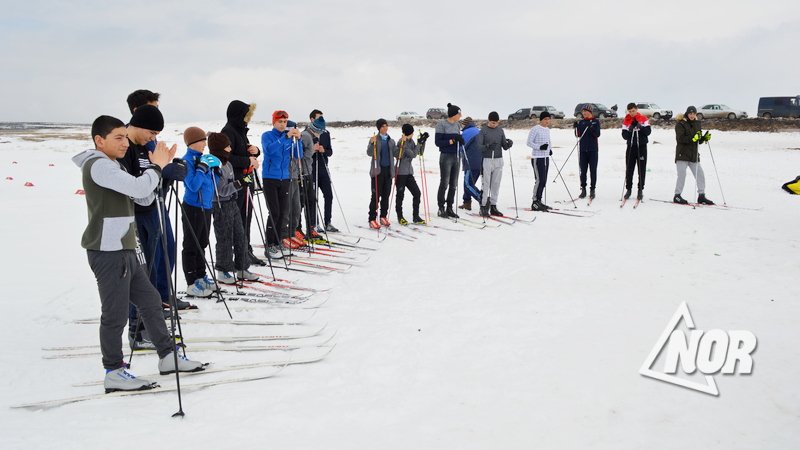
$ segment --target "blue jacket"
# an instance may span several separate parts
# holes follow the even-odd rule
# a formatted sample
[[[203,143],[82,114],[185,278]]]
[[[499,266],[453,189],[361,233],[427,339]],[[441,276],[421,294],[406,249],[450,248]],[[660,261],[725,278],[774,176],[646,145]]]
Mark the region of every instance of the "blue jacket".
[[[483,159],[481,149],[476,138],[480,131],[475,125],[471,125],[462,130],[462,136],[465,142],[465,149],[466,157],[469,163],[469,167],[464,161],[463,171],[468,169],[475,173],[480,173],[482,169],[482,165]]]
[[[197,169],[196,163],[203,154],[187,147],[187,151],[183,158],[186,162],[187,168],[187,173],[184,182],[185,191],[184,192],[183,202],[188,205],[198,208],[209,210],[213,209],[212,202],[214,194],[214,189],[215,181],[213,171],[205,173]]]
[[[290,179],[291,175],[289,166],[292,159],[291,151],[292,149],[292,140],[286,137],[285,132],[279,132],[274,128],[271,130],[263,133],[261,138],[264,157],[261,174],[262,178],[282,180]],[[294,157],[299,159],[303,157],[303,150],[302,143],[298,139]]]
[[[601,129],[599,121],[593,118],[591,119],[581,119],[576,124],[575,133],[576,137],[584,136],[580,139],[579,148],[581,152],[598,152],[598,139],[601,133]]]

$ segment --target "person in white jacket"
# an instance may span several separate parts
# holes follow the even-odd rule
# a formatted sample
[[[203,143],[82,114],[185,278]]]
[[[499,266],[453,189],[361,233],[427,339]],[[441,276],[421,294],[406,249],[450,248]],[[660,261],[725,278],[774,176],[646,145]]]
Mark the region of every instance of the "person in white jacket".
[[[531,148],[531,163],[534,171],[535,179],[535,183],[533,191],[533,199],[531,207],[532,211],[541,211],[546,212],[551,208],[543,203],[542,199],[546,184],[550,158],[552,154],[550,135],[551,114],[545,110],[539,117],[539,123],[530,130],[527,141],[527,145]]]

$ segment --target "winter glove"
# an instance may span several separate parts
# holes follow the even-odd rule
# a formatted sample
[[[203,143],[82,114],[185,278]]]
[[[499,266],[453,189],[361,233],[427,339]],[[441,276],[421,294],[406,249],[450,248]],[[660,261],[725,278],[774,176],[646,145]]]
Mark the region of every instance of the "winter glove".
[[[215,156],[210,154],[206,154],[201,156],[197,166],[197,169],[202,171],[204,173],[208,173],[209,169],[213,168],[217,168],[221,166],[221,161]]]
[[[704,135],[702,137],[700,141],[700,143],[705,143],[711,140],[711,133],[708,131],[706,131]]]
[[[162,173],[163,177],[167,179],[167,180],[182,181],[185,179],[187,172],[186,161],[182,159],[175,158],[172,162],[168,164],[163,168]]]
[[[454,139],[454,142],[461,145],[464,145],[465,142],[462,135],[456,135]]]
[[[547,150],[549,145],[549,144],[544,143],[546,144],[542,144],[539,148],[541,150]]]
[[[574,121],[576,122],[573,122],[573,128],[577,128],[578,126],[578,121]]]
[[[511,148],[513,145],[513,141],[510,139],[506,139],[505,144],[506,144],[505,147],[507,148]]]
[[[639,124],[637,120],[635,119],[634,118],[631,124],[630,129],[632,130],[639,126]]]
[[[418,142],[420,145],[424,145],[426,141],[429,137],[429,133],[428,132],[424,132],[420,134],[418,138]]]
[[[248,174],[248,175],[242,178],[241,181],[243,183],[248,184],[252,183],[253,179],[251,174]]]
[[[552,150],[549,151],[549,156],[552,156],[553,154]]]
[[[692,141],[693,142],[697,142],[702,138],[700,130],[693,136]]]

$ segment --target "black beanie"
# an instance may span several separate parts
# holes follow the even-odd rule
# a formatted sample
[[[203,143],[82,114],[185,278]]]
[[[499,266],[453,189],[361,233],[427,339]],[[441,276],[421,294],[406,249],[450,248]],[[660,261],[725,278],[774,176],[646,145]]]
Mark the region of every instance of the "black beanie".
[[[414,132],[414,127],[410,124],[403,124],[402,127],[402,134],[408,136],[408,135],[412,135]]]
[[[386,120],[386,119],[381,118],[376,121],[376,127],[379,131],[383,125],[387,125],[388,123]]]
[[[489,113],[488,118],[489,121],[499,121],[500,119],[499,114],[495,111],[493,111]]]
[[[143,105],[135,110],[130,121],[130,125],[139,128],[155,131],[162,131],[164,128],[164,119],[162,114],[157,107],[150,105]]]
[[[689,106],[684,114],[687,115],[690,113],[697,113],[697,111],[696,107],[692,106]]]
[[[453,117],[456,115],[461,113],[461,111],[459,107],[448,102],[447,107],[447,112],[448,118]]]
[[[544,111],[540,114],[539,119],[539,120],[543,120],[551,117],[551,115],[548,111]]]

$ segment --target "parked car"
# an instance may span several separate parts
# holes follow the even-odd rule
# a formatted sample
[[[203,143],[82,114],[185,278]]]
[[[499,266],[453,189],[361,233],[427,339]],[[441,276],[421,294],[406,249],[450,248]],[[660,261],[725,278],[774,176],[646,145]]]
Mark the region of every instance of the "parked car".
[[[418,120],[423,119],[425,118],[421,115],[415,112],[411,111],[405,111],[400,113],[397,117],[398,122],[399,121],[408,120]]]
[[[439,119],[446,118],[447,116],[446,110],[443,108],[430,108],[426,113],[426,118],[430,120],[435,119]]]
[[[557,119],[562,119],[566,116],[563,111],[558,111],[555,107],[551,106],[532,106],[530,113],[532,119],[534,116],[538,117],[542,112],[546,111],[550,113],[552,118]]]
[[[763,97],[759,99],[757,116],[769,119],[775,117],[784,117],[795,118],[800,117],[800,96],[793,97]]]
[[[519,120],[526,120],[531,118],[531,108],[522,108],[508,116],[508,121]]]
[[[592,103],[584,102],[576,105],[574,112],[573,117],[578,118],[582,117],[581,111],[585,105],[589,105],[592,111],[593,116],[599,118],[617,118],[617,112],[609,108],[602,104],[598,103]]]
[[[725,118],[730,119],[747,118],[747,113],[742,110],[735,110],[723,104],[707,104],[698,110],[697,117],[701,120],[705,118]]]
[[[636,103],[639,113],[645,116],[650,117],[656,120],[662,119],[669,120],[673,115],[673,111],[661,108],[657,104],[648,102]]]

